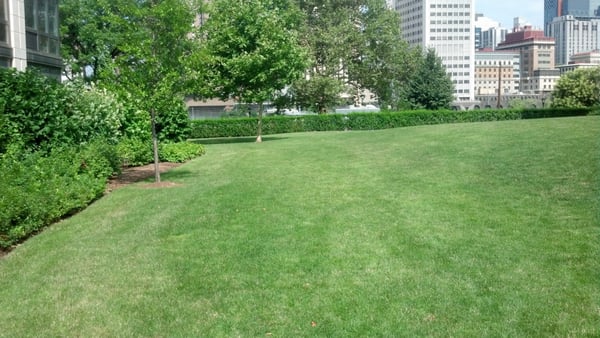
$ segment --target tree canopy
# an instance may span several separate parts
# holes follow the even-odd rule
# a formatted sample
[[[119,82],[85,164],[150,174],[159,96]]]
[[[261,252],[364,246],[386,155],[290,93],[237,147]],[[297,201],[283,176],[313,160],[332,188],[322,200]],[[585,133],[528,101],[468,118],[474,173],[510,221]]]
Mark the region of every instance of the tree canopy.
[[[552,96],[552,107],[575,108],[600,106],[600,66],[597,67],[586,69],[580,69],[564,74],[558,81],[554,89]]]
[[[419,55],[400,38],[400,19],[398,13],[387,8],[384,0],[367,0],[362,2],[339,0],[326,1],[309,0],[297,2],[305,15],[305,22],[303,26],[303,43],[308,46],[311,53],[311,66],[307,69],[308,77],[295,86],[295,92],[302,97],[311,97],[311,94],[320,90],[330,94],[337,92],[337,97],[344,92],[359,102],[358,93],[368,90],[376,95],[381,105],[396,107],[401,87],[405,85],[410,74],[414,71]],[[316,96],[309,106],[323,108],[322,99]],[[327,109],[338,102],[332,100],[327,100]]]
[[[194,81],[198,86],[195,94],[206,97],[217,97],[224,100],[233,98],[243,103],[255,103],[259,105],[259,121],[257,141],[261,142],[261,119],[264,102],[273,100],[276,94],[302,75],[307,66],[305,50],[301,46],[298,39],[298,28],[300,24],[300,13],[292,0],[251,0],[239,1],[215,0],[212,4],[209,18],[198,35],[198,42],[203,52],[196,58],[192,58],[189,66],[196,74]]]
[[[436,54],[435,49],[428,49],[406,88],[406,99],[412,109],[428,109],[432,110],[448,108],[453,100],[453,96],[454,86],[443,65],[441,60]]]

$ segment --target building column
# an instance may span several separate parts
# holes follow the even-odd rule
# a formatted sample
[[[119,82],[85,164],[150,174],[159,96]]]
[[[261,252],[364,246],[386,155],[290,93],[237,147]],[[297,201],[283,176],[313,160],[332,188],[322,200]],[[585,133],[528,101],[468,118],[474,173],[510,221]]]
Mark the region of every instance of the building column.
[[[8,0],[8,6],[10,42],[13,52],[12,66],[18,70],[23,71],[26,69],[27,65],[26,31],[24,1],[22,0]]]

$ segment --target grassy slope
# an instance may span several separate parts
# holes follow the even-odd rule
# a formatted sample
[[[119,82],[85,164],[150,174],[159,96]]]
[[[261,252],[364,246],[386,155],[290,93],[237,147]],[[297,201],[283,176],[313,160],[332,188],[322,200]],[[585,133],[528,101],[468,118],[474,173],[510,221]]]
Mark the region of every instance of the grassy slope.
[[[431,126],[369,132],[314,133],[271,136],[263,143],[209,144],[206,155],[164,175],[162,179],[182,183],[178,188],[146,189],[138,185],[113,192],[80,214],[53,227],[24,244],[0,262],[0,336],[239,336],[567,336],[600,335],[600,202],[600,117],[574,118]]]

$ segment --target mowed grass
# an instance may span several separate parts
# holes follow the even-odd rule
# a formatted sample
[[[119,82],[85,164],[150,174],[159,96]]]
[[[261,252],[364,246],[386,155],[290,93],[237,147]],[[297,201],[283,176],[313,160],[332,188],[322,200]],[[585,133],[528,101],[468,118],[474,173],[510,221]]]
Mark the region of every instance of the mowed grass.
[[[111,192],[78,215],[53,226],[0,260],[0,336],[70,336],[93,337],[140,336],[167,337],[303,337],[446,336],[463,337],[599,337],[600,331],[600,116],[520,121],[429,126],[369,132],[308,133],[268,136],[263,144],[248,142],[209,143],[206,155],[163,175],[163,180],[179,183],[177,187],[157,189],[138,184]]]

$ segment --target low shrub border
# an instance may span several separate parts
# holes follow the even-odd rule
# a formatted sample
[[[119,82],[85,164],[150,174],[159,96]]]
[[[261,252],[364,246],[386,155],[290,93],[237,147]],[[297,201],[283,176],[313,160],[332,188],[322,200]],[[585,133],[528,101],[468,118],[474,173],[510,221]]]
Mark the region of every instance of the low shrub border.
[[[14,245],[26,239],[54,222],[85,208],[93,201],[103,195],[109,177],[120,170],[125,159],[119,156],[117,147],[101,139],[82,146],[59,147],[49,152],[25,152],[16,148],[0,155],[0,228],[0,251],[9,249]],[[204,154],[205,150],[204,146],[188,142],[160,144],[160,160],[171,162],[184,162]],[[148,146],[148,158],[141,159],[139,165],[152,162],[152,147]]]
[[[293,116],[276,116],[263,118],[263,134],[279,134],[297,132],[322,131],[367,130],[387,129],[410,126],[452,123],[475,122],[510,120],[575,116],[584,116],[592,114],[592,109],[588,108],[565,109],[547,108],[548,109],[488,110],[453,111],[448,110],[440,111],[414,111],[371,113],[354,113],[346,115],[336,114]],[[257,118],[224,118],[222,119],[198,120],[192,121],[191,139],[196,139],[220,137],[229,137],[252,136],[256,134],[257,126]]]
[[[53,222],[84,208],[91,202],[102,195],[108,178],[114,172],[119,170],[118,161],[114,147],[98,140],[85,146],[76,146],[57,148],[48,153],[40,152],[9,152],[0,156],[0,179],[3,183],[0,187],[0,249],[6,249],[30,236]]]

